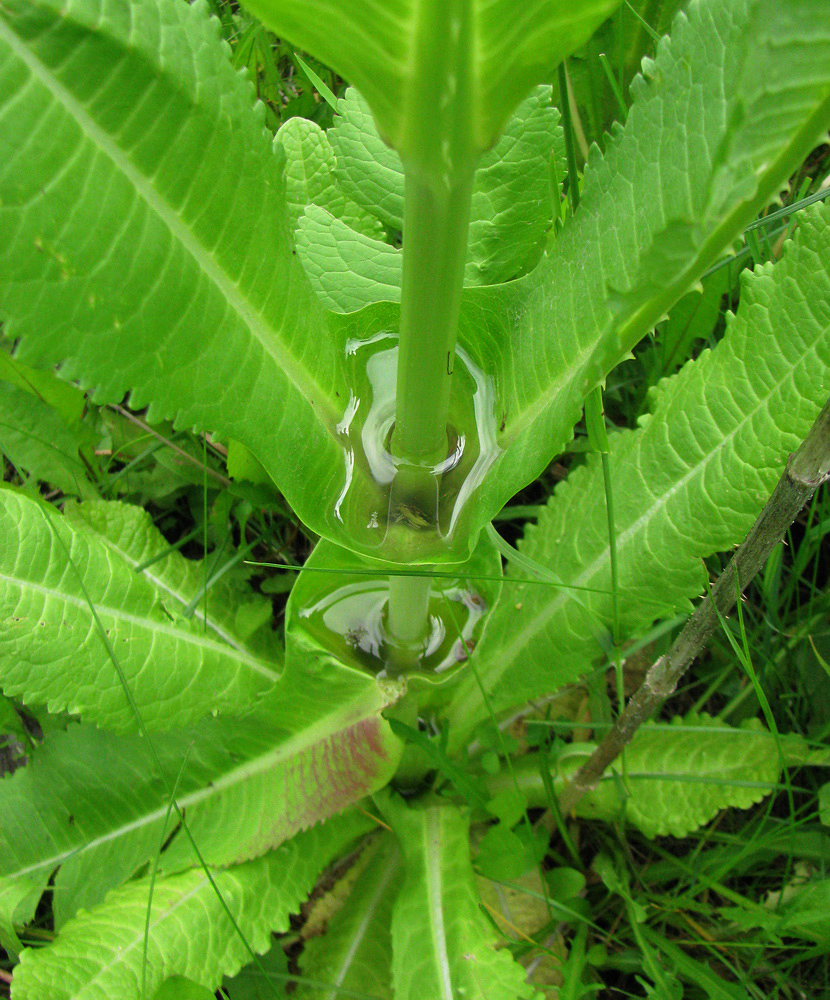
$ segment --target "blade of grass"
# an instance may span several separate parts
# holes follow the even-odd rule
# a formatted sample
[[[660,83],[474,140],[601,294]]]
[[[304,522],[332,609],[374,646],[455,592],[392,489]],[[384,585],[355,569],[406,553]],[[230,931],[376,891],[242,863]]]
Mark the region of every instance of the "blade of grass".
[[[293,58],[300,67],[312,85],[331,108],[337,113],[337,99],[331,90],[313,69],[295,52]]]
[[[599,53],[599,60],[616,100],[621,117],[621,121],[624,123],[627,117],[628,110],[618,81],[615,76],[606,53]]]
[[[152,910],[152,903],[159,860],[167,835],[168,826],[173,808],[174,800],[192,748],[195,740],[188,746],[172,788],[172,793],[168,800],[166,812],[162,826],[157,850],[153,860],[148,891],[148,899],[146,911],[142,951],[141,986],[141,1000],[146,1000],[146,976],[148,960],[149,935]]]
[[[649,35],[654,42],[659,42],[661,37],[630,3],[629,0],[625,0],[625,6],[635,17]]]

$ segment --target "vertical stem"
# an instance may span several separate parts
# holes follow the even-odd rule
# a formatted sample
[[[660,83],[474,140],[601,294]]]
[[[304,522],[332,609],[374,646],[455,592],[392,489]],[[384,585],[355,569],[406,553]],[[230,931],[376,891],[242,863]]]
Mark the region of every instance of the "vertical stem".
[[[393,488],[399,499],[434,517],[436,484],[431,470],[446,458],[448,449],[447,425],[459,311],[462,292],[474,169],[470,168],[453,184],[445,177],[432,182],[412,173],[406,174],[402,298],[396,393],[396,421],[390,449],[401,462]],[[393,667],[400,672],[418,663],[412,649],[427,637],[430,577],[391,577],[387,623]]]
[[[396,395],[396,419],[390,447],[398,462],[392,497],[400,510],[414,510],[429,525],[437,516],[438,487],[432,469],[448,456],[447,424],[458,319],[462,292],[473,181],[481,145],[475,129],[475,13],[469,0],[443,0],[416,4],[417,16],[412,19],[408,50],[409,74],[417,84],[405,92],[405,122],[396,144],[404,166],[405,184],[402,293]],[[410,635],[426,636],[428,585],[417,579],[407,578],[391,584],[387,623],[391,644],[405,650]]]
[[[389,599],[386,624],[387,632],[391,639],[390,672],[401,674],[417,665],[428,626],[429,600],[431,594],[432,578],[428,576],[391,576],[389,583]]]
[[[411,465],[435,465],[447,458],[447,423],[456,337],[465,263],[473,176],[471,171],[456,183],[432,183],[419,176],[406,175],[401,320],[396,392],[397,403],[392,452]]]

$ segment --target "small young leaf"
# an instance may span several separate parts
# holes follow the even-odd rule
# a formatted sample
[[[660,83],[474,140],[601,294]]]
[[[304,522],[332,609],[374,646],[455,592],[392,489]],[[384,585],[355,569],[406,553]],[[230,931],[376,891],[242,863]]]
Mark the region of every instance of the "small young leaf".
[[[513,961],[508,951],[497,951],[491,923],[482,915],[470,860],[468,822],[456,808],[440,806],[407,808],[401,801],[388,797],[384,809],[399,839],[406,863],[406,873],[395,904],[392,925],[393,944],[393,977],[396,1000],[420,1000],[424,997],[452,1000],[461,995],[467,1000],[530,1000],[538,995],[525,982],[525,970]]]
[[[336,159],[327,134],[315,123],[303,118],[292,117],[281,126],[275,140],[285,151],[285,170],[287,214],[293,228],[307,206],[314,205],[324,209],[351,229],[369,237],[381,238],[383,234],[383,227],[377,219],[363,209],[341,190],[336,181]]]
[[[767,796],[779,781],[780,763],[774,736],[758,725],[739,728],[729,727],[706,715],[675,719],[671,727],[640,730],[626,750],[625,778],[608,778],[581,800],[575,811],[582,817],[601,817],[608,820],[625,819],[650,837],[661,835],[686,836],[710,820],[724,807],[747,808]]]
[[[529,826],[521,825],[512,830],[506,822],[499,822],[490,828],[480,842],[475,862],[477,868],[484,877],[501,881],[513,881],[524,876],[539,864],[548,848],[549,836],[544,828],[535,831]]]
[[[175,976],[164,981],[153,996],[153,1000],[215,1000],[215,993],[206,987],[180,976]]]
[[[31,368],[5,352],[0,350],[0,379],[22,389],[56,410],[67,425],[71,426],[81,421],[86,404],[85,394],[78,387],[61,380],[54,371]]]
[[[259,963],[247,965],[235,976],[225,980],[222,989],[228,1000],[282,1000],[286,997],[285,986],[290,980],[287,956],[278,942],[266,954],[261,957]]]
[[[57,411],[32,393],[5,381],[0,381],[0,451],[22,472],[28,473],[37,481],[45,482],[71,496],[93,497],[97,495],[97,489],[89,480],[87,470],[78,453],[85,442],[79,426],[69,427]]]
[[[369,994],[379,1000],[392,1000],[391,977],[392,949],[391,925],[393,907],[402,872],[402,859],[394,838],[387,834],[367,850],[372,853],[343,906],[330,921],[325,934],[311,938],[306,944],[299,962],[304,976],[317,982],[331,984],[329,989],[298,984],[295,994],[298,1000],[338,1000],[340,989],[349,989]]]
[[[401,302],[402,253],[385,242],[357,232],[322,208],[312,204],[308,206],[299,220],[296,244],[303,266],[320,300],[326,309],[339,313],[355,312],[374,302]]]
[[[542,254],[542,240],[550,224],[550,162],[552,156],[558,176],[564,173],[564,143],[557,110],[551,105],[551,88],[539,85],[519,105],[496,145],[482,157],[476,173],[472,196],[465,285],[492,285],[516,278],[534,266]],[[392,229],[400,231],[403,227],[403,168],[399,158],[380,138],[365,102],[352,87],[338,104],[340,113],[329,136],[337,158],[336,174],[342,185],[357,202]],[[378,274],[386,286],[392,287],[391,262],[378,261],[379,251],[371,244],[358,241],[343,228],[327,234],[326,244],[336,243],[339,249],[338,257],[368,279],[372,262],[386,266]],[[376,301],[399,301],[399,275],[392,291],[387,287],[380,290]],[[344,298],[339,311],[353,311],[361,306]],[[325,276],[320,259],[313,269],[319,283]],[[336,294],[336,277],[326,283],[330,298]],[[314,245],[307,235],[304,244]],[[334,216],[339,214],[325,205]]]

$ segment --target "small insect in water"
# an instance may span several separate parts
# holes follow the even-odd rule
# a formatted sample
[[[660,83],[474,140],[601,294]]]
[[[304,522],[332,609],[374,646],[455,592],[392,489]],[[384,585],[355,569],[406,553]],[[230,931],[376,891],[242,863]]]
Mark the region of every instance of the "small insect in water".
[[[459,640],[456,644],[454,652],[456,661],[461,662],[467,659],[474,649],[476,644],[475,640],[471,638],[464,640]]]
[[[365,626],[357,625],[345,631],[344,640],[346,644],[353,648],[359,647],[367,634],[367,630]]]
[[[423,512],[411,504],[401,503],[395,507],[393,514],[393,520],[399,523],[403,523],[416,530],[424,530],[432,527],[432,525]]]

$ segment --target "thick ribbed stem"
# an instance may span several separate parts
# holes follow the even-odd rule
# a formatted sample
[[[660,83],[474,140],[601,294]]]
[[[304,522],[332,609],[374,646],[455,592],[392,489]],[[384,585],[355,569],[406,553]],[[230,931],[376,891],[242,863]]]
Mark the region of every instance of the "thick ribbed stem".
[[[387,612],[386,628],[390,641],[389,646],[388,669],[391,674],[404,674],[418,665],[427,635],[429,604],[432,580],[429,576],[413,576],[401,577],[391,576],[389,584],[389,600]]]
[[[448,456],[447,425],[458,320],[466,254],[473,172],[469,169],[457,183],[430,183],[407,174],[404,223],[403,281],[396,397],[396,422],[390,448],[400,463],[393,489],[396,503],[405,511],[414,511],[429,524],[437,515],[438,484],[432,470]],[[392,577],[390,583],[387,629],[391,667],[402,673],[418,663],[414,650],[427,637],[430,582],[428,577]]]
[[[468,0],[444,0],[440,3],[419,4],[411,25],[409,60],[411,76],[419,82],[404,94],[406,126],[395,141],[404,166],[403,270],[395,422],[390,449],[399,462],[390,505],[399,524],[411,521],[412,531],[436,528],[439,492],[433,469],[447,458],[448,441],[447,427],[455,347],[466,256],[472,188],[481,144],[475,134],[474,11]],[[392,647],[406,648],[409,636],[426,637],[428,585],[419,579],[407,578],[392,584],[387,625]]]
[[[406,463],[415,466],[435,466],[447,457],[447,423],[456,337],[465,263],[473,175],[469,174],[452,186],[432,185],[416,177],[406,177],[401,319],[396,394],[396,420],[392,443],[392,452]]]

